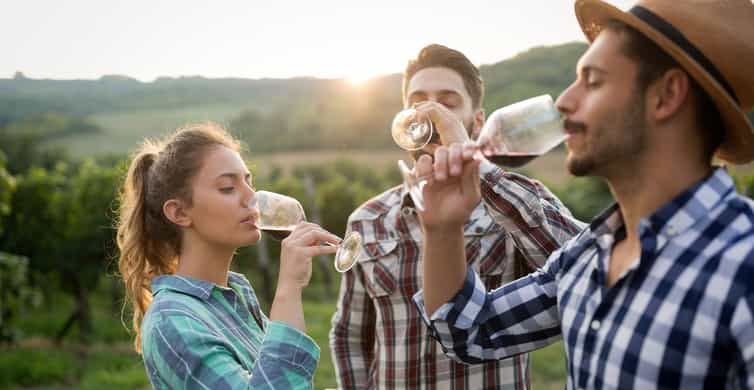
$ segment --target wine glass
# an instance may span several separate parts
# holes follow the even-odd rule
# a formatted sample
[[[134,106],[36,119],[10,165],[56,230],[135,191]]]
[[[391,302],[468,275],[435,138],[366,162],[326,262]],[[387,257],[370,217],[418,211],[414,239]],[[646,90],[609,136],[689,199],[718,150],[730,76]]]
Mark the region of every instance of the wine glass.
[[[478,147],[476,158],[485,158],[494,163],[501,166],[514,168],[522,166],[539,156],[549,151],[564,141],[567,136],[563,130],[561,117],[550,95],[542,95],[518,102],[498,109],[489,115],[476,143]],[[399,160],[398,165],[406,187],[416,207],[422,211],[424,210],[422,191],[430,177],[417,177],[415,170],[409,168],[403,161]]]
[[[398,113],[394,118],[391,128],[392,137],[397,144],[402,148],[409,151],[413,151],[422,149],[431,141],[434,131],[434,126],[429,116],[420,114],[413,108],[408,108]]]
[[[257,227],[278,241],[288,237],[299,222],[305,222],[306,218],[304,210],[300,202],[294,198],[269,191],[256,191],[252,201],[259,211],[259,218],[257,222]],[[339,272],[346,272],[355,264],[361,247],[362,239],[360,233],[353,231],[341,241],[335,254],[334,263],[335,269]],[[334,245],[329,243],[325,245]]]

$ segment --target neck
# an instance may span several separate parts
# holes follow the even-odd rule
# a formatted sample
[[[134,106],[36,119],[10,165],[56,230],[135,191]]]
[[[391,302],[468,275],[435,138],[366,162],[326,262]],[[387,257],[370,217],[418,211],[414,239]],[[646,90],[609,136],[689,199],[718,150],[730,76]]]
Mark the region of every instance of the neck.
[[[202,280],[208,281],[220,286],[227,287],[228,274],[230,266],[235,249],[231,248],[222,248],[202,240],[186,235],[182,246],[176,274]]]
[[[613,173],[605,176],[613,196],[619,205],[626,229],[627,237],[629,242],[638,240],[638,226],[641,219],[651,215],[664,205],[702,179],[711,172],[712,167],[709,162],[705,163],[691,158],[684,158],[684,154],[666,154],[657,153],[652,156],[637,156],[630,165],[615,169]],[[670,159],[666,156],[675,156]]]

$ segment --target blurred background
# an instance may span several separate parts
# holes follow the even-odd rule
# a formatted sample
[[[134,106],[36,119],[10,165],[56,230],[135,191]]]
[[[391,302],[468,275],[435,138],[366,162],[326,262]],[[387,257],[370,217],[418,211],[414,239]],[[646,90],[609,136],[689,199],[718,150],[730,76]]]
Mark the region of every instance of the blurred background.
[[[0,80],[0,388],[85,389],[149,388],[143,364],[132,348],[129,307],[124,307],[123,288],[116,274],[113,213],[127,158],[144,137],[160,137],[188,122],[216,120],[244,142],[256,187],[287,194],[300,199],[311,219],[342,235],[348,215],[362,202],[401,182],[395,160],[409,157],[394,145],[389,133],[390,120],[401,107],[400,85],[402,68],[425,44],[440,43],[462,51],[480,66],[486,86],[485,112],[544,92],[556,96],[573,80],[576,61],[586,48],[569,1],[532,0],[522,4],[476,0],[454,3],[384,1],[367,7],[340,1],[302,3],[285,0],[259,6],[253,2],[132,1],[126,3],[83,1],[52,3],[35,0],[2,5]],[[613,201],[603,183],[595,179],[574,179],[563,168],[564,150],[557,149],[520,170],[548,185],[581,220],[588,220]],[[318,259],[311,285],[306,291],[307,327],[324,352],[315,379],[315,389],[336,386],[327,340],[340,277],[331,267],[331,258]],[[250,277],[267,312],[276,279],[279,242],[267,239],[256,246],[240,250],[232,267]],[[531,378],[535,389],[563,389],[565,374],[561,344],[535,352]],[[743,193],[754,194],[754,165],[730,167]]]

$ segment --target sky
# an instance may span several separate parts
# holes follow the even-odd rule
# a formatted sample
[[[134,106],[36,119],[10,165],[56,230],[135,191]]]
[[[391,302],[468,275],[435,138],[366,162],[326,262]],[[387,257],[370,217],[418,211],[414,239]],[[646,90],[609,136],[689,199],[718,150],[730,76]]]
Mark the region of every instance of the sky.
[[[328,78],[347,78],[356,82],[380,75],[401,72],[407,61],[428,43],[439,43],[463,51],[476,65],[491,64],[508,58],[531,47],[584,40],[575,18],[572,0],[468,0],[458,1],[388,0],[370,1],[214,0],[132,0],[124,1],[102,0],[7,0],[0,4],[0,78],[10,78],[18,71],[31,78],[72,79],[95,79],[105,75],[124,75],[148,82],[160,76],[185,76],[263,78],[283,78],[305,76]],[[625,9],[635,2],[630,0],[610,0],[620,8]]]

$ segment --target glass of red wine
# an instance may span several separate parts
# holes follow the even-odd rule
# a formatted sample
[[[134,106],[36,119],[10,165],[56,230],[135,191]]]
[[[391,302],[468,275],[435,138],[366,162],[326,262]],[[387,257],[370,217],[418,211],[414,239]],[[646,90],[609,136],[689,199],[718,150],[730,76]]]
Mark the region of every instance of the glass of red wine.
[[[263,232],[278,240],[286,238],[295,228],[298,223],[306,221],[306,215],[300,202],[294,198],[270,191],[256,191],[253,201],[260,212],[257,227]],[[362,236],[354,230],[344,238],[339,245],[334,260],[335,269],[339,272],[346,272],[356,263],[362,242]],[[328,243],[324,244],[333,245]]]
[[[518,102],[498,109],[489,115],[476,143],[478,147],[477,157],[482,157],[502,167],[517,168],[550,151],[565,140],[566,135],[562,128],[562,122],[561,117],[550,95],[542,95]],[[406,187],[416,207],[424,211],[422,192],[424,186],[429,178],[417,177],[413,169],[409,169],[403,161],[399,160],[398,164]],[[405,131],[394,127],[403,123],[394,121],[393,134]],[[402,144],[397,144],[406,149]]]

